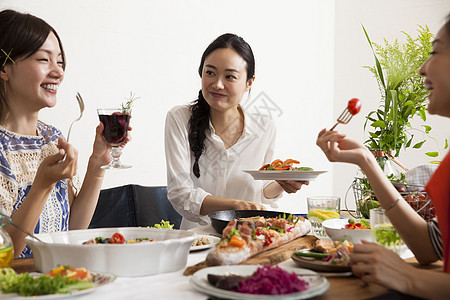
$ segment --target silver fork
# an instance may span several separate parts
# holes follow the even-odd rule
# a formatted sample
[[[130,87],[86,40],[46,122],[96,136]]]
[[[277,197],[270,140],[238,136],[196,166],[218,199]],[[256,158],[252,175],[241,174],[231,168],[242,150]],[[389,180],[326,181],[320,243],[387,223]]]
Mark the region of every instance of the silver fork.
[[[79,92],[77,92],[76,98],[79,106],[80,112],[80,113],[79,117],[72,122],[69,128],[67,136],[67,142],[69,142],[70,135],[72,128],[73,124],[80,120],[83,115],[85,108],[84,102]],[[61,161],[61,165],[65,162],[66,158],[66,154],[63,159]]]
[[[67,142],[69,142],[70,135],[73,124],[80,120],[83,114],[85,107],[84,102],[79,92],[77,92],[76,99],[77,99],[80,111],[80,113],[79,117],[72,122],[69,128],[69,130],[67,136]]]
[[[337,123],[328,131],[332,131],[338,124],[346,124],[350,121],[353,116],[349,110],[350,109],[346,108],[345,109],[341,114],[337,120]]]

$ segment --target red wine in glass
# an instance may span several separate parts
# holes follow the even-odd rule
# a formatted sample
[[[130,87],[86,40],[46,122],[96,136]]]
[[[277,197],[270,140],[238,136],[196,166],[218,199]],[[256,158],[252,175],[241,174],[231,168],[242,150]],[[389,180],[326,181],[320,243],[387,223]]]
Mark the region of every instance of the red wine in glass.
[[[104,126],[103,135],[106,141],[112,146],[111,155],[113,158],[112,162],[108,165],[100,167],[106,169],[119,169],[130,168],[131,166],[127,165],[123,165],[120,161],[121,149],[120,145],[126,140],[127,136],[130,119],[131,117],[129,113],[124,113],[119,109],[98,109],[97,111],[100,120]]]
[[[128,129],[130,118],[129,114],[114,113],[111,115],[99,115],[99,119],[104,125],[104,130],[103,134],[107,142],[113,145],[119,145],[124,142],[127,136]]]

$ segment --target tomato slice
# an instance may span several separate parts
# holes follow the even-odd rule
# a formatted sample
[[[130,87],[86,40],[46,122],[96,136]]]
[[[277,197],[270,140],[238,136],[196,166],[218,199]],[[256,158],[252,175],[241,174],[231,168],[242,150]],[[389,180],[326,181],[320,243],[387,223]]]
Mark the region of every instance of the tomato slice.
[[[280,171],[284,170],[288,170],[290,168],[288,167],[275,167],[275,170]]]
[[[81,280],[85,279],[88,275],[88,271],[83,267],[84,268],[74,268],[71,270],[75,271],[76,274],[72,277],[75,279],[81,279]]]
[[[349,100],[347,108],[352,115],[355,115],[360,111],[361,107],[361,101],[357,98],[351,98],[353,99]]]
[[[124,244],[125,242],[125,238],[119,233],[114,233],[112,237],[110,238],[109,243],[112,244]]]
[[[260,170],[266,170],[268,166],[269,168],[270,164],[267,164],[263,166],[258,170],[262,171]]]

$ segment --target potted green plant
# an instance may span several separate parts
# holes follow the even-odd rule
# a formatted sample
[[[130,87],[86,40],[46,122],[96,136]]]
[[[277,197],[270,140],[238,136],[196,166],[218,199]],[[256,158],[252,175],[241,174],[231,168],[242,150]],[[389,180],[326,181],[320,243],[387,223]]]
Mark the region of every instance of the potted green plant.
[[[400,44],[397,39],[392,44],[385,40],[383,45],[377,44],[371,41],[363,25],[364,32],[374,55],[375,61],[375,67],[365,66],[375,75],[381,94],[381,102],[379,107],[367,115],[364,127],[365,131],[368,125],[374,129],[368,131],[369,136],[365,143],[369,148],[377,153],[395,160],[399,155],[401,149],[412,147],[419,150],[426,141],[424,136],[433,139],[430,135],[431,127],[426,124],[426,108],[428,91],[425,90],[423,80],[418,71],[420,67],[428,58],[432,50],[432,43],[433,35],[427,26],[418,26],[418,36],[414,38],[405,32],[406,40],[405,44]],[[418,116],[423,122],[420,129],[412,127],[410,121]],[[421,133],[424,138],[413,144],[414,133]],[[438,156],[438,151],[424,153],[432,158]],[[444,148],[448,147],[447,139]],[[383,168],[383,160],[379,160]]]
[[[381,95],[381,102],[378,108],[367,115],[363,130],[368,129],[368,137],[364,144],[372,150],[378,162],[395,186],[403,193],[405,198],[414,201],[428,201],[428,197],[419,190],[413,198],[405,189],[404,174],[400,172],[396,173],[394,168],[390,167],[392,161],[405,170],[408,169],[396,160],[401,150],[411,147],[419,150],[426,141],[426,137],[433,139],[430,135],[431,127],[425,124],[426,120],[427,92],[424,87],[423,80],[418,71],[421,65],[427,60],[432,49],[432,43],[433,35],[427,26],[418,26],[418,36],[414,38],[405,32],[406,40],[402,45],[397,39],[391,44],[385,38],[384,45],[372,43],[363,25],[363,30],[372,50],[375,60],[375,66],[364,66],[375,75]],[[358,176],[353,183],[353,189],[357,203],[357,210],[368,218],[368,210],[379,206],[368,182],[362,176]],[[415,118],[420,118],[422,122],[421,128],[413,128],[410,121]],[[422,138],[413,144],[415,133],[422,133]],[[424,153],[432,158],[438,156],[438,151]],[[447,139],[443,148],[448,148]],[[431,215],[427,212],[427,218]]]

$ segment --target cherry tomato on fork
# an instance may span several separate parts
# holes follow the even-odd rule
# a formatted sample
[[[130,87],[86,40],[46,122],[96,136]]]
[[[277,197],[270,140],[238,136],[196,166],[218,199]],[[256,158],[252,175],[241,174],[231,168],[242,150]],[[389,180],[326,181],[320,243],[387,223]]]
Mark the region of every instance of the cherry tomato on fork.
[[[114,233],[112,237],[110,238],[109,243],[112,244],[121,244],[125,243],[125,238],[119,233]]]
[[[355,115],[360,111],[361,107],[361,101],[357,98],[351,98],[353,99],[349,100],[347,108],[352,115]]]

